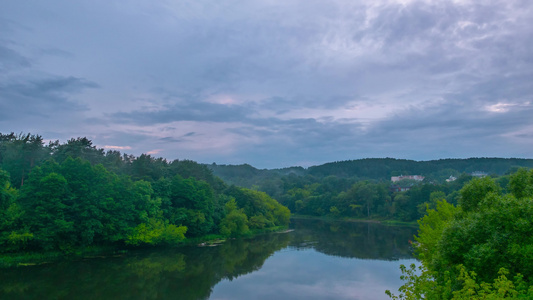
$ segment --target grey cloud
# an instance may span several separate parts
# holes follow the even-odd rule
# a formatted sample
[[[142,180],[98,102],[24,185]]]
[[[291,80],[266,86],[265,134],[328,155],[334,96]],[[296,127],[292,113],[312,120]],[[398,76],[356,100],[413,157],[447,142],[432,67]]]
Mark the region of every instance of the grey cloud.
[[[186,141],[187,136],[188,137],[191,137],[197,135],[195,132],[190,132],[185,134],[180,137],[175,137],[169,136],[158,139],[163,142],[180,143]]]
[[[43,55],[56,56],[54,57],[67,58],[72,58],[74,57],[73,53],[63,50],[56,48],[45,48],[47,49],[43,49],[40,51]]]
[[[369,139],[379,140],[387,140],[394,142],[423,140],[432,141],[443,141],[447,138],[457,141],[486,139],[493,137],[495,142],[501,142],[501,136],[533,125],[531,117],[533,110],[533,106],[514,108],[506,112],[492,112],[459,103],[447,103],[426,108],[412,108],[399,113],[393,117],[374,125],[369,134]]]
[[[158,139],[163,142],[167,142],[178,143],[183,142],[183,139],[179,138],[169,137],[166,137]]]
[[[527,133],[523,134],[519,134],[515,135],[517,137],[527,139],[532,139],[533,137],[533,133]]]
[[[385,1],[228,1],[215,3],[203,0],[158,2],[138,0],[126,4],[97,1],[87,4],[53,0],[46,3],[9,2],[0,13],[0,27],[9,29],[0,32],[0,69],[5,70],[0,81],[0,129],[14,125],[13,120],[24,119],[15,131],[41,127],[44,132],[66,132],[48,118],[76,115],[79,122],[68,129],[75,135],[92,134],[107,145],[126,144],[136,147],[133,152],[155,145],[168,152],[199,157],[197,152],[181,153],[182,142],[195,143],[197,133],[173,135],[171,122],[188,121],[232,124],[230,131],[251,143],[241,146],[231,154],[211,153],[214,160],[246,162],[263,166],[283,166],[295,161],[311,160],[320,162],[382,155],[420,159],[432,155],[474,156],[480,143],[495,154],[502,149],[498,143],[510,148],[500,154],[524,153],[517,150],[528,148],[527,127],[531,125],[533,85],[533,5],[527,1]],[[333,114],[345,107],[361,105],[376,114],[363,120],[341,119]],[[220,95],[230,95],[239,104],[227,105],[208,102]],[[91,122],[107,130],[106,135],[86,129]],[[375,107],[397,108],[392,114],[382,116]],[[78,113],[90,108],[91,119],[80,118]],[[487,107],[502,104],[502,112],[489,112]]]
[[[444,1],[435,1],[431,2],[413,2],[405,7],[401,5],[391,5],[381,11],[377,18],[373,21],[367,29],[357,32],[356,41],[371,38],[381,43],[380,53],[387,56],[381,61],[387,65],[387,70],[391,67],[400,68],[404,73],[413,71],[433,77],[437,74],[459,72],[473,72],[477,75],[490,75],[502,69],[507,69],[528,57],[530,59],[531,55],[522,50],[524,46],[530,44],[531,28],[522,28],[525,21],[524,16],[513,20],[509,16],[518,12],[509,10],[507,2],[499,2],[480,4],[472,6],[463,6]]]
[[[71,76],[67,77],[62,77],[43,79],[35,80],[31,80],[26,83],[28,84],[16,85],[16,84],[12,86],[21,93],[26,95],[36,97],[34,96],[45,94],[52,94],[56,95],[78,93],[87,88],[97,88],[100,86],[93,82],[89,81],[85,79],[84,79]]]
[[[46,117],[63,113],[78,111],[86,109],[85,105],[79,104],[69,99],[72,94],[76,94],[87,88],[95,88],[99,85],[84,79],[72,77],[54,77],[50,78],[45,78],[29,80],[11,81],[0,83],[0,112],[3,120],[18,119],[24,117],[35,116]]]
[[[329,122],[320,122],[312,118],[304,119],[281,120],[274,118],[266,119],[261,122],[257,121],[253,123],[256,126],[245,126],[227,130],[248,137],[262,137],[264,141],[260,144],[274,144],[293,145],[298,148],[319,147],[313,149],[318,149],[335,145],[338,147],[347,140],[352,140],[356,137],[361,135],[361,125],[357,123],[341,123],[333,121]]]
[[[277,124],[273,126],[246,126],[228,130],[248,138],[255,137],[261,137],[260,142],[240,145],[239,152],[230,158],[221,158],[228,163],[237,163],[254,162],[253,165],[259,167],[301,165],[308,166],[311,162],[318,163],[326,160],[348,159],[357,153],[363,141],[357,141],[362,135],[358,124],[343,124],[334,122],[322,123],[312,119],[298,119],[287,121],[273,119],[269,121]]]
[[[14,69],[26,68],[31,66],[30,60],[23,56],[19,54],[15,51],[1,44],[0,45],[0,70],[5,72]]]
[[[204,102],[193,102],[185,102],[172,105],[168,105],[163,108],[156,111],[135,111],[127,113],[123,112],[115,113],[110,115],[111,118],[117,121],[132,123],[141,125],[162,124],[177,121],[194,121],[217,122],[237,122],[247,118],[247,113],[244,107],[240,106],[230,106]]]

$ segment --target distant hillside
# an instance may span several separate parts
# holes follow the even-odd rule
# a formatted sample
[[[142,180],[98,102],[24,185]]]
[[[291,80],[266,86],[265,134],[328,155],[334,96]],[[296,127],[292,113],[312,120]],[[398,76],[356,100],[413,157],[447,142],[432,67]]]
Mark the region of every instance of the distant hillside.
[[[219,177],[227,183],[229,184],[233,184],[244,187],[247,186],[251,187],[255,185],[262,185],[266,181],[285,176],[289,176],[291,174],[298,176],[304,176],[308,174],[308,171],[302,167],[293,167],[278,169],[258,169],[248,164],[236,165],[222,165],[212,164],[206,166],[212,171],[214,175]]]
[[[319,166],[315,166],[308,168],[308,173],[314,176],[323,177],[333,175],[340,177],[358,177],[372,179],[390,179],[391,176],[404,175],[413,175],[417,174],[429,177],[441,177],[444,175],[450,176],[449,172],[466,173],[471,173],[476,171],[480,171],[490,174],[502,175],[512,169],[523,167],[533,168],[533,159],[501,158],[480,158],[458,159],[445,159],[426,161],[418,161],[388,158],[378,159],[374,158],[328,163]]]
[[[366,180],[388,181],[391,176],[406,175],[423,175],[429,180],[443,181],[451,175],[457,176],[463,173],[469,173],[480,171],[488,174],[503,175],[520,167],[533,168],[533,159],[503,158],[479,158],[457,159],[445,159],[426,161],[419,161],[389,158],[369,158],[356,160],[333,162],[307,168],[297,167],[278,169],[257,169],[247,164],[241,165],[208,165],[214,174],[228,183],[248,187],[264,184],[265,180],[274,180],[286,176],[311,176],[318,179],[330,176]]]

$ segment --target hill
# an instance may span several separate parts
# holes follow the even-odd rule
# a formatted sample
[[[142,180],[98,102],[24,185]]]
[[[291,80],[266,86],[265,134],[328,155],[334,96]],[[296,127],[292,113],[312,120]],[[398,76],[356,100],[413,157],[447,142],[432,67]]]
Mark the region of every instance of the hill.
[[[457,159],[443,159],[427,161],[419,161],[389,158],[368,158],[355,160],[332,162],[316,166],[312,166],[306,169],[301,167],[294,167],[278,169],[257,169],[248,164],[240,165],[207,165],[214,174],[228,183],[250,188],[262,184],[266,181],[280,178],[284,176],[311,176],[319,179],[331,176],[364,180],[389,181],[391,176],[406,175],[424,175],[428,181],[435,181],[442,182],[450,176],[458,176],[463,173],[469,174],[476,171],[480,171],[490,175],[502,175],[512,172],[521,167],[533,168],[533,159],[509,158],[479,158]]]

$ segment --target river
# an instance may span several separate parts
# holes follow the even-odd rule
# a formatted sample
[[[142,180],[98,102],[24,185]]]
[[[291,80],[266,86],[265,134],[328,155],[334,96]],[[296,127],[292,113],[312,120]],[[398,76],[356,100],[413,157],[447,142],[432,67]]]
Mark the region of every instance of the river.
[[[261,235],[253,238],[229,240],[219,246],[207,247],[187,247],[130,251],[123,255],[72,260],[34,266],[0,269],[0,299],[233,299],[388,299],[384,292],[387,288],[395,292],[401,284],[399,265],[414,263],[409,242],[416,232],[416,228],[357,222],[330,222],[319,220],[293,219],[291,223],[292,232]]]

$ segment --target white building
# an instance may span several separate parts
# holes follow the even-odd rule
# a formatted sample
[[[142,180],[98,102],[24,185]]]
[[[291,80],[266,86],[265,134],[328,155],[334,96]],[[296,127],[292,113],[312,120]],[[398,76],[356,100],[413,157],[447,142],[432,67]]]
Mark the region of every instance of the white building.
[[[398,176],[392,176],[391,179],[392,182],[396,182],[405,179],[409,179],[417,181],[423,181],[425,177],[420,175],[409,175],[403,176],[405,175],[402,175]]]
[[[447,180],[446,178],[446,182],[452,182],[456,180],[457,178],[452,175],[450,175],[450,176]]]

